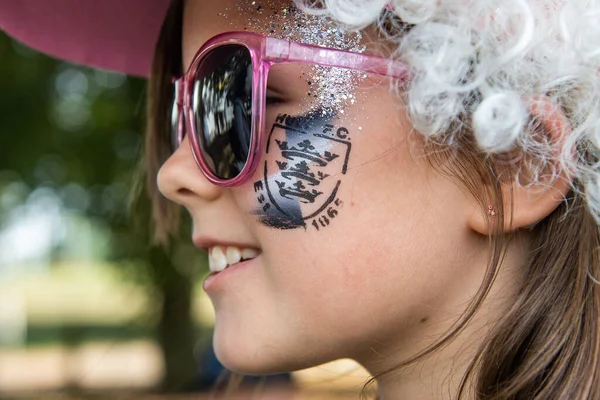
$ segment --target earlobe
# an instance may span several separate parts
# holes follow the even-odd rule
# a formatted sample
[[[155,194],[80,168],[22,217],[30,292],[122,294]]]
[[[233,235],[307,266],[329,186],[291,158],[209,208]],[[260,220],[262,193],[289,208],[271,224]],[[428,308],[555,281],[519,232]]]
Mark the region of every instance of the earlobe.
[[[491,235],[494,219],[499,217],[499,213],[503,215],[504,232],[507,232],[534,225],[548,216],[564,201],[571,188],[571,176],[558,161],[565,140],[571,130],[569,122],[561,108],[545,96],[533,98],[529,104],[529,111],[532,118],[539,122],[538,126],[535,131],[529,133],[543,136],[547,143],[551,143],[556,156],[546,164],[553,172],[546,174],[548,178],[531,178],[526,174],[521,174],[517,177],[513,176],[501,185],[504,198],[504,204],[487,204],[484,209],[477,205],[478,210],[474,210],[470,223],[470,228],[482,235]],[[520,162],[527,162],[529,155],[524,154]],[[537,177],[545,174],[532,174]]]

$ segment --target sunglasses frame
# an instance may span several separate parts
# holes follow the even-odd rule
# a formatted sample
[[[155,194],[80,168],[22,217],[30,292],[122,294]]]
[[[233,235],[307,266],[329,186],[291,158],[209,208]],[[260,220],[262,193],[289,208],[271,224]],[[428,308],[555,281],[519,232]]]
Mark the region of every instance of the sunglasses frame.
[[[173,80],[175,93],[173,103],[173,114],[178,113],[177,128],[177,145],[180,145],[187,129],[192,153],[199,168],[209,181],[221,187],[233,187],[242,185],[253,175],[262,155],[264,144],[264,118],[266,110],[266,99],[268,72],[273,65],[289,62],[341,68],[377,74],[403,80],[409,79],[409,68],[402,62],[388,58],[305,44],[269,37],[254,33],[233,31],[219,34],[210,39],[201,46],[184,75]],[[215,175],[204,160],[198,139],[192,102],[195,78],[201,62],[212,50],[224,45],[241,45],[248,49],[251,59],[253,72],[252,79],[252,101],[251,141],[248,157],[244,166],[236,177],[229,179],[222,179]]]

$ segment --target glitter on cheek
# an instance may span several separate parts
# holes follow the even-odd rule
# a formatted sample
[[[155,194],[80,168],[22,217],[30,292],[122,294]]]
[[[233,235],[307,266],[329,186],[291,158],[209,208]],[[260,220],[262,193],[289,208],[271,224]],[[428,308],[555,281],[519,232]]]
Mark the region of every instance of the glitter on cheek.
[[[330,18],[324,15],[317,16],[306,14],[297,9],[293,8],[291,14],[296,24],[295,28],[286,32],[282,38],[288,40],[293,40],[308,44],[338,49],[358,53],[363,53],[367,47],[362,43],[362,34],[358,32],[347,32],[336,26]],[[311,75],[307,81],[311,88],[310,92],[319,100],[312,109],[325,109],[342,113],[346,106],[355,102],[354,92],[365,74],[357,71],[345,69],[312,65],[311,70]]]
[[[311,66],[308,83],[311,87],[309,94],[318,101],[312,107],[325,109],[333,111],[338,111],[343,114],[344,109],[348,106],[356,103],[357,99],[355,92],[363,79],[357,71],[339,68],[316,66]]]
[[[362,53],[366,50],[361,32],[346,32],[329,17],[325,15],[308,15],[292,5],[284,5],[280,2],[269,0],[262,1],[252,0],[244,0],[236,4],[234,12],[239,16],[246,16],[243,29],[282,39],[358,53]],[[310,65],[310,73],[306,77],[308,86],[307,94],[310,100],[310,110],[325,110],[343,113],[344,108],[350,105],[354,105],[357,101],[354,92],[366,75],[362,72],[338,68]],[[235,31],[240,29],[240,20],[235,21],[231,17],[229,21]]]

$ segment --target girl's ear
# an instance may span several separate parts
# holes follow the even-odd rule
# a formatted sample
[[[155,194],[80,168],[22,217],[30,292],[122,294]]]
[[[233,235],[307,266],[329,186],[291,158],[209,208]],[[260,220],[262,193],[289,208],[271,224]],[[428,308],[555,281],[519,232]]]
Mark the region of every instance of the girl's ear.
[[[560,158],[558,154],[550,163],[548,169],[553,171],[553,178],[549,182],[528,180],[528,173],[520,173],[518,181],[513,177],[503,184],[502,189],[505,199],[503,206],[504,218],[504,231],[506,232],[533,225],[542,220],[554,211],[565,199],[571,187],[570,173],[556,160]],[[546,97],[536,97],[530,102],[529,111],[532,117],[541,123],[535,133],[544,136],[547,142],[552,143],[557,152],[561,151],[564,143],[571,130],[569,122],[561,108]],[[471,229],[483,235],[490,235],[492,226],[491,218],[497,218],[496,212],[498,205],[491,204],[482,211],[479,205],[473,207],[470,217],[469,224]],[[512,202],[509,200],[512,191]],[[523,161],[529,156],[525,155]]]

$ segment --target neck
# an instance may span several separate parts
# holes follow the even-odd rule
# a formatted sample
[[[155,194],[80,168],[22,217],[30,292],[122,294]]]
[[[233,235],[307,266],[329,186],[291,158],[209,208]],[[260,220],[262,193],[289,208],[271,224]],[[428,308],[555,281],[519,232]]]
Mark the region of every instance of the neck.
[[[399,399],[422,400],[447,400],[456,399],[462,381],[467,372],[468,368],[476,353],[476,347],[471,344],[459,343],[458,338],[445,347],[387,375],[377,379],[378,400],[395,400]],[[467,395],[462,400],[470,400],[471,396]],[[466,394],[470,392],[467,387]]]

